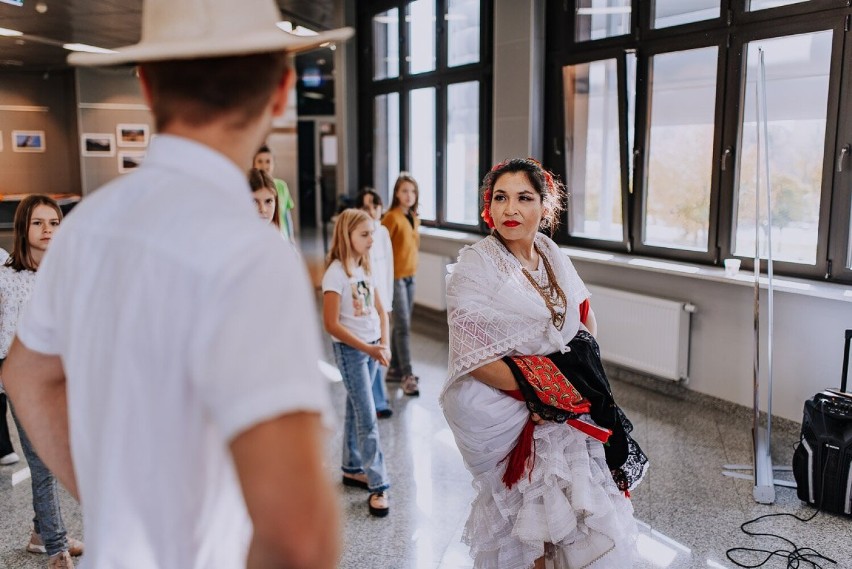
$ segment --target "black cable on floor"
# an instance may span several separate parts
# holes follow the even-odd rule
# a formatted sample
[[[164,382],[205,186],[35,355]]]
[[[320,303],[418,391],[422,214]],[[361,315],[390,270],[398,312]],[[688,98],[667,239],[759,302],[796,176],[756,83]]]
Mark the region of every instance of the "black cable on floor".
[[[762,567],[774,557],[787,558],[787,569],[809,568],[814,569],[827,569],[823,565],[819,564],[819,560],[836,565],[836,561],[821,554],[812,548],[808,547],[799,547],[792,541],[775,533],[759,533],[745,529],[750,525],[766,518],[788,516],[805,523],[815,518],[821,511],[825,488],[825,476],[828,464],[824,464],[821,480],[821,493],[817,509],[809,518],[802,518],[796,515],[788,513],[779,513],[763,515],[743,523],[740,527],[744,534],[755,537],[773,537],[790,544],[792,550],[777,549],[773,551],[761,549],[740,547],[731,548],[726,551],[726,555],[729,560],[739,567],[751,569]],[[762,562],[752,565],[746,565],[735,560],[732,556],[732,552],[741,552],[767,554]]]

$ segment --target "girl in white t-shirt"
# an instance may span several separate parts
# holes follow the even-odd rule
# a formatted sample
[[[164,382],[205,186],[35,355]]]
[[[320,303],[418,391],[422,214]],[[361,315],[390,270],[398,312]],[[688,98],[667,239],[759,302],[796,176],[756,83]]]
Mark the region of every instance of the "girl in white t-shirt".
[[[372,388],[376,381],[381,381],[380,366],[387,366],[391,355],[388,346],[388,320],[379,294],[374,286],[370,262],[370,249],[373,243],[374,222],[365,211],[347,208],[338,217],[322,283],[323,295],[323,318],[325,329],[332,337],[335,356],[347,393],[344,427],[342,466],[344,484],[370,490],[369,511],[372,515],[382,517],[389,513],[388,493],[389,483],[380,442],[375,403]]]
[[[370,259],[373,281],[381,296],[386,312],[392,313],[394,270],[392,245],[388,231],[381,223],[383,208],[381,197],[374,189],[367,187],[356,197],[356,207],[368,213],[374,222],[373,244],[370,250]],[[373,393],[377,411],[377,415],[380,419],[392,417],[393,412],[390,408],[387,395],[383,381],[376,381],[373,386]]]

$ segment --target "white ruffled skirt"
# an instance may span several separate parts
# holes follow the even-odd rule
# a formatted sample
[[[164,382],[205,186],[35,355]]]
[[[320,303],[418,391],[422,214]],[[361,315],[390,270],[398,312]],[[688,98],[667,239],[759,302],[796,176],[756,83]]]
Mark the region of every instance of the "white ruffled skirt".
[[[558,569],[627,569],[632,568],[636,545],[637,530],[630,501],[617,488],[607,467],[601,443],[564,424],[546,423],[535,428],[535,460],[531,478],[528,470],[513,488],[508,490],[501,479],[506,466],[502,464],[474,477],[473,485],[477,492],[464,532],[463,541],[470,546],[476,569],[530,569],[537,558],[547,554],[548,565]],[[545,551],[545,542],[554,545]]]

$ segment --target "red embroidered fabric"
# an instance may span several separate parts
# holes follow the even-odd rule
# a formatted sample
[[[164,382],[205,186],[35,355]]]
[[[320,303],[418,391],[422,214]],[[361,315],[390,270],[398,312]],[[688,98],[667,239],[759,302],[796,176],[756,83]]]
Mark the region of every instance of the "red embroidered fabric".
[[[517,356],[511,358],[518,367],[540,401],[553,407],[579,415],[591,412],[591,405],[570,382],[562,372],[546,356]],[[534,464],[534,441],[533,432],[536,424],[530,419],[524,427],[515,446],[504,459],[507,463],[503,478],[504,483],[509,489],[519,480],[528,466],[531,475]],[[578,419],[567,419],[566,423],[603,443],[607,442],[612,431]],[[506,390],[505,393],[518,400],[525,401],[521,390]]]
[[[585,399],[558,368],[554,365],[550,359],[544,356],[517,356],[512,358],[523,374],[525,378],[535,391],[538,398],[541,402],[556,408],[578,414],[589,413],[591,408],[589,401]]]

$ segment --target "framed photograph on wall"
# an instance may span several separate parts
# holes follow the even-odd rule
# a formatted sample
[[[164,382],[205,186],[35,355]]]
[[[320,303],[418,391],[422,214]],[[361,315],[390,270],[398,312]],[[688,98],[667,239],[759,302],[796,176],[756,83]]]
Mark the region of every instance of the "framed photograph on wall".
[[[116,135],[119,147],[147,147],[149,140],[149,126],[146,124],[118,124],[116,128]]]
[[[11,136],[13,152],[31,152],[40,153],[45,152],[46,146],[45,135],[44,131],[22,131],[14,130]]]
[[[119,173],[126,173],[134,170],[140,166],[145,157],[146,153],[143,151],[118,151],[118,169]]]
[[[108,157],[115,156],[115,138],[113,134],[107,133],[86,133],[81,135],[81,151],[83,156],[96,157]]]

